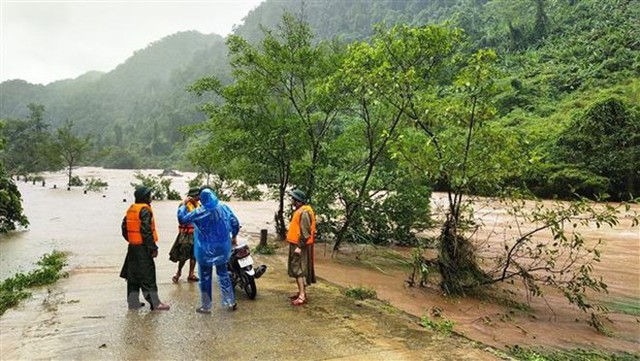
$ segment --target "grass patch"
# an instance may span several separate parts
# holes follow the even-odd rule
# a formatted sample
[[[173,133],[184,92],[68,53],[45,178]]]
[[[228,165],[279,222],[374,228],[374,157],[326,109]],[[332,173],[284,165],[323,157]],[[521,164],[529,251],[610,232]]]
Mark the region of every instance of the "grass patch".
[[[253,252],[263,255],[272,255],[276,253],[277,248],[275,245],[266,243],[268,244],[264,245],[259,245],[254,248]]]
[[[635,361],[640,360],[640,356],[636,354],[625,353],[607,353],[602,351],[577,349],[573,350],[536,350],[529,348],[522,348],[517,345],[509,348],[510,355],[522,361]]]
[[[0,283],[0,315],[4,314],[6,310],[17,305],[23,300],[31,297],[31,293],[24,289],[50,284],[56,282],[60,277],[64,277],[68,274],[60,272],[66,264],[66,255],[62,252],[54,251],[50,254],[45,254],[37,263],[40,267],[28,273],[18,273],[13,276],[6,279]]]
[[[359,300],[372,299],[377,297],[376,291],[370,288],[361,286],[359,287],[352,287],[345,289],[344,293],[347,297]]]
[[[607,302],[605,304],[610,310],[619,313],[626,314],[636,316],[640,316],[640,304],[636,298],[636,300],[629,298],[622,298],[624,299],[619,299]]]
[[[430,330],[436,331],[446,335],[450,335],[452,333],[455,322],[447,319],[443,318],[436,317],[432,319],[427,315],[423,315],[420,320],[419,323],[421,326]]]

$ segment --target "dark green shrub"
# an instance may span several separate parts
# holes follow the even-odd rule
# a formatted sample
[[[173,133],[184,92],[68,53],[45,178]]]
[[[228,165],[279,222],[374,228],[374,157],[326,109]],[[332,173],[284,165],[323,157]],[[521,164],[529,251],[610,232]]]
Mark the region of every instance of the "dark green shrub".
[[[359,300],[372,299],[377,297],[376,291],[372,289],[367,287],[360,286],[358,287],[352,287],[345,289],[344,293],[347,297]]]
[[[108,183],[104,181],[99,178],[95,178],[91,177],[93,178],[85,179],[85,185],[84,189],[87,191],[91,191],[98,192],[108,187]]]
[[[610,184],[607,178],[598,176],[586,170],[570,168],[566,168],[553,173],[549,175],[546,190],[548,195],[562,199],[570,199],[575,198],[575,193],[595,200],[599,194],[604,194],[608,191]]]

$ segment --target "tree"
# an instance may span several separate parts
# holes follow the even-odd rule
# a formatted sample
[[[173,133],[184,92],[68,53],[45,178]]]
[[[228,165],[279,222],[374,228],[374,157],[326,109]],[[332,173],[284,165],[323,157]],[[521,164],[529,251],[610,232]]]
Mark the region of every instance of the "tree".
[[[233,134],[224,130],[227,129],[216,126],[217,122],[212,121],[207,123],[183,129],[192,138],[188,145],[187,157],[191,164],[195,166],[199,173],[205,176],[205,184],[211,186],[216,192],[219,198],[223,200],[230,200],[230,195],[229,190],[232,186],[232,180],[236,177],[242,176],[242,171],[247,168],[242,166],[243,155],[229,151],[229,145],[234,141],[229,136]],[[241,177],[247,180],[250,177]]]
[[[427,91],[418,94],[422,99],[429,96],[430,101],[414,102],[408,114],[427,141],[418,146],[415,131],[408,131],[400,152],[409,163],[424,171],[442,190],[447,192],[447,207],[439,238],[438,266],[442,277],[442,287],[449,293],[460,294],[482,282],[487,277],[478,265],[473,246],[464,233],[470,225],[467,212],[473,211],[464,196],[500,185],[500,179],[510,172],[520,160],[514,137],[501,129],[492,127],[489,122],[495,113],[491,101],[495,88],[494,83],[496,54],[489,50],[480,50],[467,59],[464,67],[457,72],[452,85],[440,90],[445,96],[438,99],[429,94],[429,88],[423,88]]]
[[[279,203],[275,216],[277,234],[283,239],[286,234],[284,214],[286,192],[292,183],[304,187],[309,196],[314,191],[316,170],[322,159],[321,149],[336,114],[336,101],[318,90],[337,64],[326,44],[312,44],[313,36],[305,23],[285,13],[278,31],[264,30],[264,37],[258,48],[239,36],[230,36],[227,41],[230,51],[235,83],[224,88],[218,78],[201,78],[190,89],[200,95],[206,92],[212,92],[220,97],[222,104],[211,103],[203,108],[209,117],[209,124],[205,132],[226,133],[219,145],[223,150],[243,159],[244,168],[236,175],[253,183],[259,180],[275,188],[275,197]]]
[[[344,150],[343,156],[350,155],[354,158],[343,157],[341,162],[345,165],[340,176],[330,179],[343,180],[344,184],[334,185],[338,198],[344,206],[344,212],[340,216],[343,220],[336,232],[334,251],[338,250],[353,222],[358,219],[363,207],[382,191],[387,197],[392,182],[403,183],[400,179],[385,178],[376,168],[387,156],[389,145],[396,139],[398,130],[407,116],[419,90],[427,85],[435,85],[439,71],[451,55],[458,33],[441,27],[431,26],[412,28],[405,25],[399,25],[387,30],[380,26],[371,41],[352,44],[341,68],[336,77],[338,84],[336,91],[340,93],[346,109],[345,113],[356,119],[358,124],[350,127],[349,131],[360,133],[347,135],[352,141],[353,149],[361,149],[360,154]],[[414,205],[423,209],[425,216],[429,205],[420,202]],[[429,194],[422,194],[427,200]]]
[[[640,175],[637,170],[640,162],[640,112],[635,111],[623,101],[615,97],[609,97],[592,104],[583,115],[575,118],[557,140],[553,157],[556,162],[565,166],[563,168],[575,168],[588,171],[590,175],[580,178],[568,185],[576,190],[582,196],[594,198],[599,195],[591,192],[592,188],[587,186],[592,178],[602,177],[608,180],[605,192],[611,195],[614,200],[627,200],[632,199],[640,194]],[[564,184],[567,193],[557,195],[561,196],[570,196],[568,186]]]
[[[21,195],[11,177],[5,170],[4,164],[0,157],[0,233],[6,233],[16,229],[16,224],[26,227],[29,223],[27,217],[24,215],[22,207]],[[4,153],[5,141],[3,136],[2,138],[2,130],[4,126],[4,122],[0,120],[0,154]]]
[[[56,151],[63,160],[66,166],[68,175],[68,187],[72,187],[72,171],[83,159],[87,154],[90,149],[90,141],[89,136],[82,138],[78,137],[73,131],[73,122],[67,119],[61,127],[57,129],[56,137],[54,143]]]
[[[3,131],[5,138],[12,140],[7,145],[3,157],[8,173],[23,175],[49,170],[59,169],[60,161],[58,157],[50,151],[52,144],[52,138],[48,130],[48,125],[44,121],[44,115],[45,109],[43,105],[31,103],[27,106],[30,111],[30,116],[26,119],[8,121]]]

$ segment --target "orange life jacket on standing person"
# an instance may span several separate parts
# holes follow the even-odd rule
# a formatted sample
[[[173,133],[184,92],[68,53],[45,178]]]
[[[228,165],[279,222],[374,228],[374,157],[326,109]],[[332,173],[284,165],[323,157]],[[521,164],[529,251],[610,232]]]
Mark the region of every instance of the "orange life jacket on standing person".
[[[301,234],[301,227],[300,222],[303,211],[307,211],[311,217],[311,225],[310,236],[305,243],[308,245],[314,243],[316,230],[316,223],[315,214],[311,206],[307,205],[303,205],[296,210],[293,215],[287,234],[286,238],[288,242],[294,244],[298,244]]]
[[[152,210],[148,204],[140,203],[134,203],[128,208],[126,215],[127,239],[130,245],[143,245],[143,240],[141,232],[141,226],[140,213],[142,209],[146,209],[151,215],[151,229],[153,236],[154,242],[157,243],[158,237],[155,226],[155,223]]]
[[[179,224],[179,233],[188,234],[193,234],[194,232],[194,226],[190,223],[188,224]],[[191,202],[187,202],[185,205],[189,213],[190,212],[192,211],[200,205],[198,201],[195,205]]]

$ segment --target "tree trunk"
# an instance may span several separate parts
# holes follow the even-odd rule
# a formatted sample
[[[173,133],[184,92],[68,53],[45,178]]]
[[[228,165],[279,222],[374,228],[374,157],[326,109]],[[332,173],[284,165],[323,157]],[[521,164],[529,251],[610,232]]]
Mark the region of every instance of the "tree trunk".
[[[471,242],[458,233],[457,219],[449,216],[442,229],[439,242],[438,266],[442,277],[441,287],[447,294],[464,295],[465,291],[484,283],[488,277],[477,264],[475,250]]]
[[[347,208],[345,214],[345,221],[342,226],[339,230],[336,235],[336,240],[333,249],[333,253],[338,252],[342,242],[344,241],[344,239],[346,232],[350,225],[350,222],[352,218],[350,209],[347,205]]]
[[[279,195],[279,207],[274,217],[276,234],[277,234],[279,240],[285,240],[287,231],[284,216],[284,191],[282,188]]]
[[[267,229],[261,229],[260,234],[260,239],[258,247],[261,248],[263,248],[267,246],[267,241],[268,233]]]

